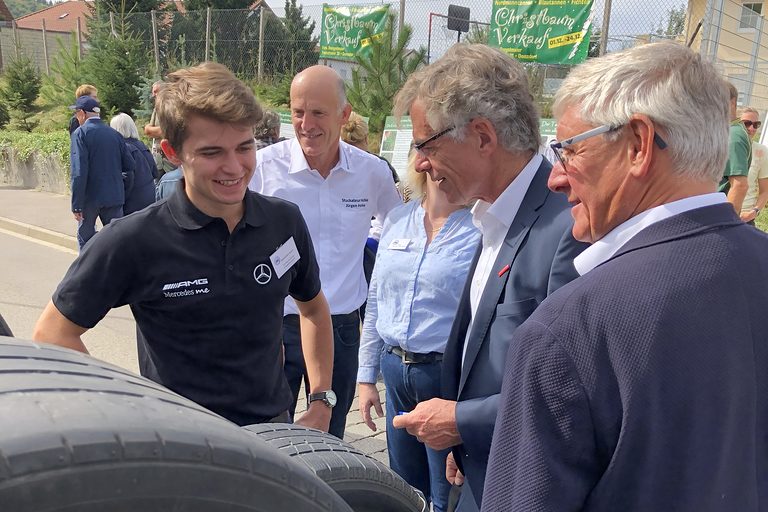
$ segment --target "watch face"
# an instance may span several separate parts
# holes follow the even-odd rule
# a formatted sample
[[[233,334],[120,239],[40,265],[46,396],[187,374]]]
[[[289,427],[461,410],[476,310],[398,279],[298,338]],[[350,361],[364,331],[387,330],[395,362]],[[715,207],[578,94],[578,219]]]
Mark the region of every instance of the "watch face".
[[[332,391],[327,391],[325,394],[325,398],[330,407],[334,407],[335,406],[337,402],[337,398],[334,392]]]

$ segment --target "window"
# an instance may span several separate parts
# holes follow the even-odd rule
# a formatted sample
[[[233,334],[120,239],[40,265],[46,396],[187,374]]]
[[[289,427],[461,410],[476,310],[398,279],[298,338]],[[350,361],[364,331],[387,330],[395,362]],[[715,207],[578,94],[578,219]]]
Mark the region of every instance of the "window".
[[[761,16],[763,7],[763,2],[743,2],[739,26],[740,29],[755,29],[757,26],[759,17]]]

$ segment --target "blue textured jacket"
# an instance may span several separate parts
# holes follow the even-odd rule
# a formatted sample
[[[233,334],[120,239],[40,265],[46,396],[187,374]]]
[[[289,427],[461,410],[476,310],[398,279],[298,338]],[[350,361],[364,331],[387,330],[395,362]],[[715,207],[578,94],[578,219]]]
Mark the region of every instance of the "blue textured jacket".
[[[118,132],[102,122],[99,118],[90,118],[72,134],[70,152],[71,172],[72,212],[81,211],[86,207],[102,207],[123,205],[125,200],[123,175],[132,180],[135,164],[133,159],[126,149],[123,138]]]

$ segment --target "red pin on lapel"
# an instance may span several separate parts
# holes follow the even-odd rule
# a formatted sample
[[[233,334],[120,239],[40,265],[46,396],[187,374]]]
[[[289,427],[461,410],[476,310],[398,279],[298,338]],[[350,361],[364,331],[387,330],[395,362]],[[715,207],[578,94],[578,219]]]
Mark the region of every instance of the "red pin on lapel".
[[[511,268],[509,264],[507,264],[498,272],[498,276],[501,277],[503,277],[510,269]]]

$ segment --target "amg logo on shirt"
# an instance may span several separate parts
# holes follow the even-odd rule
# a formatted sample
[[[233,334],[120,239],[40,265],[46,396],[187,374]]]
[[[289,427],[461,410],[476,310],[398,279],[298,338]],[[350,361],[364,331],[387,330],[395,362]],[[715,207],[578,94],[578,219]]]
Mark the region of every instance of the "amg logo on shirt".
[[[164,284],[162,291],[173,290],[192,286],[203,285],[208,285],[208,278],[199,278],[194,280],[188,281],[183,281],[174,283]]]

